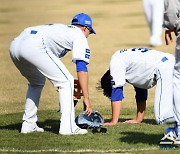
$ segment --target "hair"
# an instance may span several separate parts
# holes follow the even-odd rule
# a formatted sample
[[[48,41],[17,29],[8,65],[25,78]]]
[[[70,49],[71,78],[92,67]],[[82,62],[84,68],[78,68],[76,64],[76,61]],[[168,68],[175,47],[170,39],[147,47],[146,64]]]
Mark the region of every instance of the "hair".
[[[111,96],[112,90],[111,80],[112,78],[110,74],[110,70],[108,69],[105,74],[101,77],[99,89],[102,89],[103,91],[104,96],[108,97],[110,100]]]

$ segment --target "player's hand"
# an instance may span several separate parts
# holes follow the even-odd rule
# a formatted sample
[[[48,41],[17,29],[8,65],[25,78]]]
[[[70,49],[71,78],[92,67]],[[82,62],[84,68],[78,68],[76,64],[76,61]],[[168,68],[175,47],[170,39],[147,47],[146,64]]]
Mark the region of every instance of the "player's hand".
[[[86,107],[85,114],[88,114],[86,115],[90,116],[92,112],[92,108],[90,107]]]
[[[123,123],[135,124],[140,123],[142,123],[138,121],[134,119],[135,120],[127,120],[124,122]]]
[[[173,39],[171,33],[174,32],[175,34],[176,35],[177,35],[175,30],[166,30],[165,33],[165,39],[166,45],[169,45],[172,41],[173,43]]]
[[[83,102],[84,106],[84,110],[85,114],[88,114],[86,115],[90,116],[92,112],[91,104],[90,106],[90,101],[88,100],[84,100]]]

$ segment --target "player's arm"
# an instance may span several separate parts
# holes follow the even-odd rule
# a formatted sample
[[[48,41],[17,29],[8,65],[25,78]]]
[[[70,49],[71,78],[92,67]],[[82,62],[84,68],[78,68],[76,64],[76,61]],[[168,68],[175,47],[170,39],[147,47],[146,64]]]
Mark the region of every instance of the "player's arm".
[[[103,124],[106,126],[110,126],[115,125],[118,123],[118,119],[121,111],[122,105],[122,99],[124,98],[123,93],[123,87],[116,87],[118,88],[114,88],[112,89],[111,100],[112,116],[111,121]]]
[[[84,101],[83,99],[85,113],[89,115],[92,113],[92,110],[89,98],[88,85],[88,70],[86,64],[87,66],[87,63],[81,60],[77,60],[76,63],[76,67],[78,80],[82,90],[83,95],[84,99],[83,97]]]
[[[180,2],[178,0],[176,1],[165,0],[164,3],[165,8],[164,11],[164,17],[163,26],[165,29],[165,39],[166,45],[168,45],[173,41],[172,37],[172,33],[175,33],[176,36],[177,34],[176,30],[179,18],[178,16],[179,12]]]
[[[124,122],[126,123],[141,123],[143,121],[146,108],[146,102],[148,93],[147,89],[143,89],[135,87],[134,86],[136,93],[136,97],[135,95],[136,100],[137,110],[136,118],[132,120],[128,120]]]

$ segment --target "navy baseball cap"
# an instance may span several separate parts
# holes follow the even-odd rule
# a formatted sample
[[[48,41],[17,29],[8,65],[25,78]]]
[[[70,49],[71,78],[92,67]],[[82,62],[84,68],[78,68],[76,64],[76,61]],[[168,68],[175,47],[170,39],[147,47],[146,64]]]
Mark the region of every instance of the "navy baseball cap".
[[[85,26],[89,28],[91,35],[92,33],[96,34],[96,33],[92,27],[92,21],[90,16],[84,13],[80,13],[76,15],[75,15],[72,20],[72,23],[70,24],[74,25],[78,25]]]

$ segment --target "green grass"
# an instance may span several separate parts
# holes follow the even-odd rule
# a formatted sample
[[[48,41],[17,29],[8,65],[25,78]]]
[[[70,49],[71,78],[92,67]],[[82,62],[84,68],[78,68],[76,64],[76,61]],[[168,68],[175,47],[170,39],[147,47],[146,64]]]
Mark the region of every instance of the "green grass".
[[[133,125],[121,123],[126,120],[135,117],[136,111],[136,106],[134,98],[134,91],[132,87],[127,85],[125,89],[125,98],[123,102],[123,106],[118,125],[113,127],[108,127],[108,134],[94,134],[89,130],[88,135],[66,136],[58,135],[59,126],[58,99],[57,92],[50,82],[47,82],[42,93],[38,116],[38,125],[45,129],[45,133],[36,133],[24,135],[19,133],[21,126],[21,121],[24,109],[24,104],[27,85],[27,81],[21,76],[13,64],[9,56],[9,49],[10,43],[25,27],[50,23],[62,23],[69,24],[73,15],[79,12],[85,12],[91,15],[93,19],[93,25],[98,35],[89,36],[88,40],[91,50],[91,61],[88,67],[89,73],[89,88],[92,107],[102,113],[107,122],[111,117],[111,109],[109,101],[100,93],[96,89],[97,83],[104,72],[108,68],[110,57],[116,50],[125,48],[138,47],[148,47],[150,34],[148,26],[145,18],[141,0],[81,0],[77,1],[73,0],[20,0],[0,0],[0,25],[1,29],[0,34],[0,64],[1,68],[0,75],[0,153],[20,153],[31,152],[36,153],[38,152],[51,153],[55,152],[60,153],[64,152],[77,153],[111,152],[136,153],[179,153],[179,150],[159,150],[159,142],[167,125],[160,126],[155,124],[153,108],[154,94],[154,89],[149,90],[149,96],[144,120],[142,124],[135,124]],[[71,54],[61,60],[76,79],[75,68],[71,61]],[[174,42],[167,46],[165,44],[155,49],[166,52],[174,53],[175,39],[173,35]],[[82,105],[76,106],[76,115],[82,111]]]
[[[55,110],[50,110],[44,111],[42,110],[38,112],[39,117],[38,124],[41,127],[45,128],[45,133],[39,133],[23,134],[19,133],[21,128],[21,121],[23,113],[18,113],[2,115],[0,117],[0,152],[6,151],[13,152],[54,152],[116,152],[129,152],[133,153],[145,151],[148,152],[148,151],[155,152],[159,150],[159,140],[162,138],[164,129],[168,125],[156,125],[153,119],[145,119],[143,123],[139,124],[124,124],[119,122],[119,124],[113,127],[108,127],[108,133],[104,134],[93,134],[91,130],[87,130],[90,132],[86,135],[64,136],[58,135],[59,125],[59,113]],[[132,115],[132,111],[129,109],[124,109],[124,111],[122,114],[123,119],[119,119],[119,121],[122,121]],[[104,109],[103,113],[107,113]],[[78,113],[81,111],[75,111]],[[104,118],[108,121],[109,119]]]

